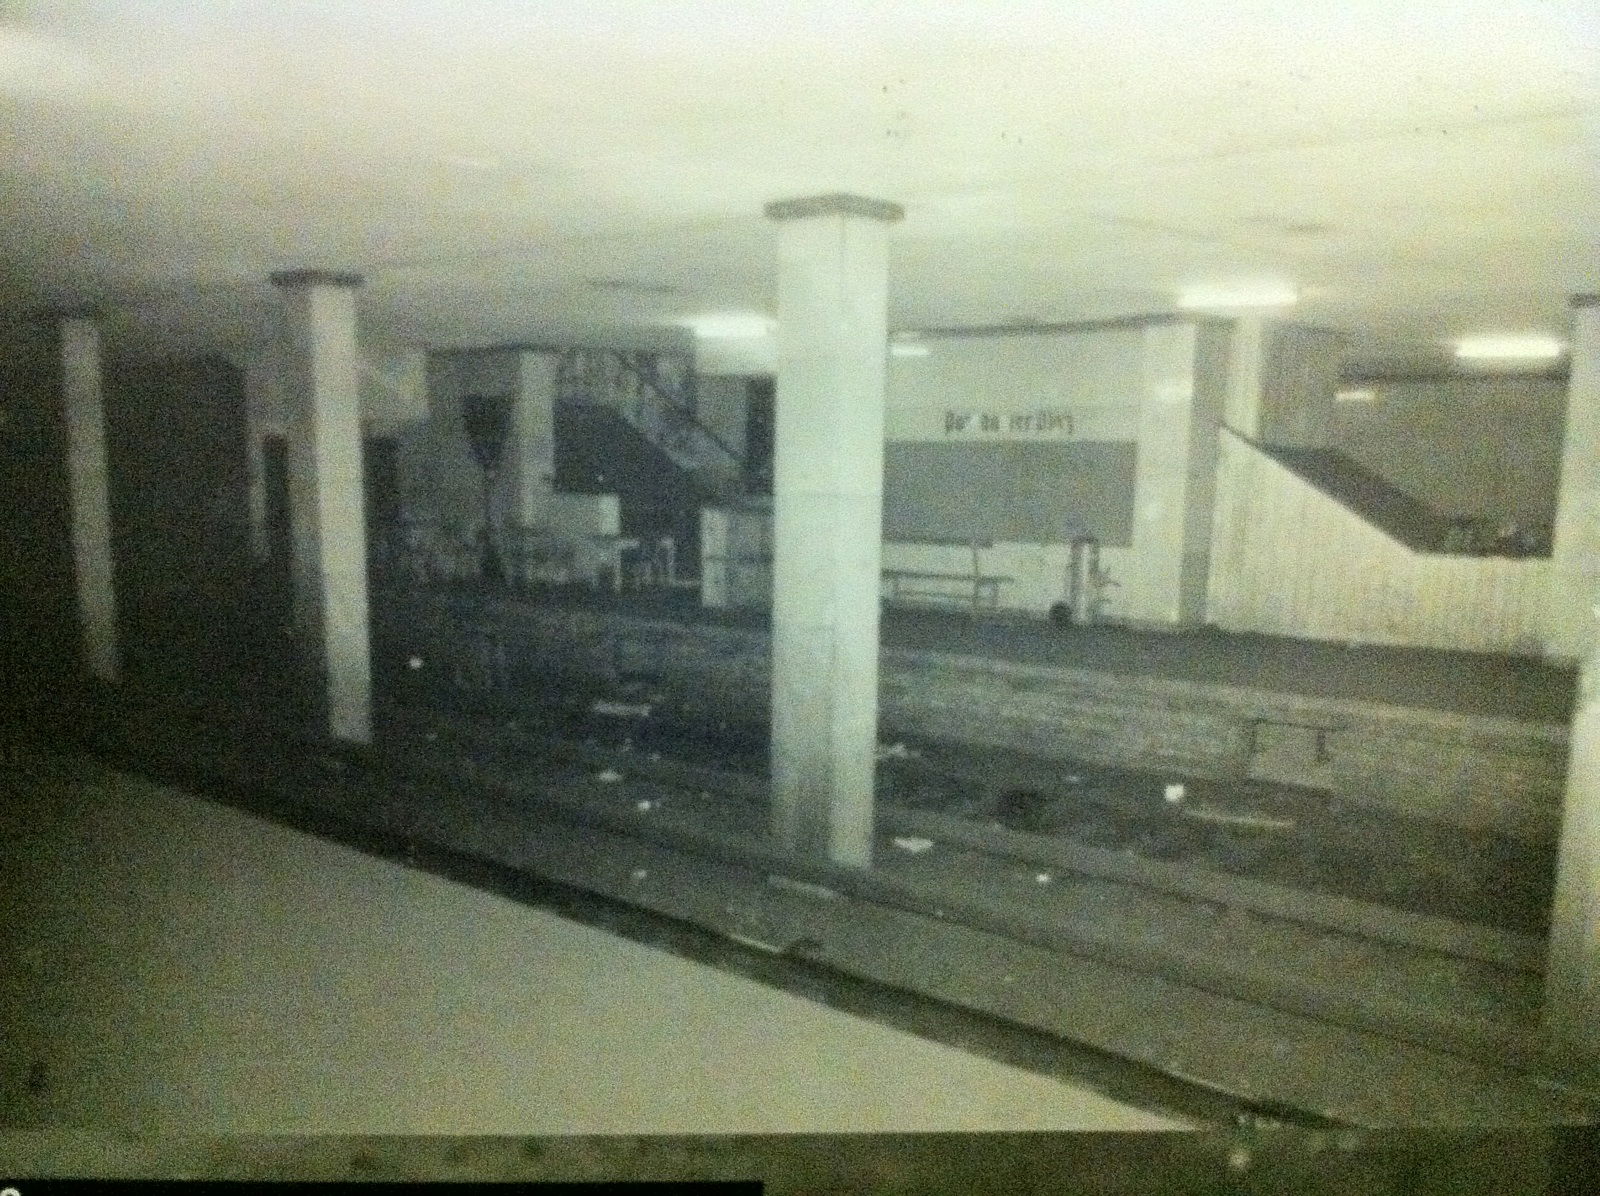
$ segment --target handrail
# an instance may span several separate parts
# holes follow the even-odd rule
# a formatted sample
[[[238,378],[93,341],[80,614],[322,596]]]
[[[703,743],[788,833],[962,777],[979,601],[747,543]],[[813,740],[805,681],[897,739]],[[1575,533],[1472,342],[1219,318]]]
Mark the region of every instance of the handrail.
[[[614,394],[613,404],[631,414],[630,421],[665,438],[674,438],[686,431],[701,443],[713,445],[726,464],[742,475],[745,462],[741,454],[697,418],[692,408],[692,399],[687,401],[664,383],[657,368],[658,354],[617,350],[569,349],[562,353],[557,376],[568,375],[575,364],[582,363],[591,367],[586,372],[592,381],[595,374],[600,372],[599,387]],[[562,397],[599,401],[591,394],[567,394]],[[689,456],[694,450],[679,442],[679,452]],[[605,377],[605,365],[616,366],[617,373]],[[656,397],[653,401],[643,396],[646,390]],[[625,383],[630,380],[635,384],[630,388]],[[692,386],[693,374],[688,374]]]
[[[1454,543],[1453,531],[1486,525],[1485,521],[1456,521],[1432,508],[1426,501],[1414,496],[1338,448],[1307,450],[1268,445],[1222,423],[1220,430],[1277,464],[1376,531],[1415,554],[1471,559],[1549,559],[1549,549],[1512,552],[1481,544],[1477,547]],[[1387,492],[1383,500],[1392,510],[1403,505],[1411,514],[1386,521],[1373,506],[1331,482],[1325,472],[1307,464],[1305,457],[1315,454],[1336,461],[1346,475],[1368,478]]]

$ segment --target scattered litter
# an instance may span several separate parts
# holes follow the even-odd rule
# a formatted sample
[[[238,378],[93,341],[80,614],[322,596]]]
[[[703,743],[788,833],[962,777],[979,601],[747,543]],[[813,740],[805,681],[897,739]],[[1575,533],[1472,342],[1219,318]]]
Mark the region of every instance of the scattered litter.
[[[784,876],[773,874],[768,876],[767,881],[771,887],[803,894],[824,899],[835,899],[841,896],[838,892],[822,885],[797,880]]]
[[[424,667],[424,662],[422,658],[418,656],[411,656],[407,663],[408,668],[412,670],[418,670]]]
[[[1051,883],[1052,879],[1051,873],[1042,872],[1035,875],[1034,879],[1038,884],[1043,885]]]
[[[620,745],[620,750],[625,753],[633,751],[633,744],[631,738],[625,738]]]
[[[1297,824],[1296,820],[1249,813],[1238,813],[1202,807],[1187,807],[1182,812],[1184,817],[1215,824],[1245,827],[1252,829],[1283,831],[1294,830]]]
[[[918,837],[895,837],[892,845],[902,850],[915,854],[929,851],[934,845],[934,840]]]
[[[438,732],[430,731],[425,734],[425,739],[430,742],[438,740]]]
[[[876,756],[877,760],[896,759],[909,759],[921,755],[907,747],[903,742],[897,742],[891,745],[878,745]]]
[[[621,773],[617,770],[608,768],[595,775],[596,779],[604,783],[613,783],[620,782],[623,778]]]
[[[728,938],[736,943],[775,955],[782,953],[782,947],[731,932],[726,932]]]
[[[636,882],[643,881],[648,875],[648,871],[643,868],[636,868],[631,873],[631,879]]]
[[[1083,777],[1078,774],[1068,774],[1065,778],[1065,783],[1069,785],[1077,785],[1083,783]]]
[[[590,707],[591,713],[617,717],[645,718],[651,714],[652,706],[647,703],[630,703],[605,700],[597,700]]]
[[[660,752],[651,752],[648,757],[652,762],[656,762],[660,761],[662,757]]]
[[[654,808],[654,804],[651,800],[641,799],[636,804],[636,808],[643,812],[647,812]]]
[[[1014,977],[1010,974],[1004,974],[1002,977],[1002,983],[1014,983]]]
[[[1181,783],[1166,784],[1164,791],[1164,797],[1167,802],[1175,804],[1183,801],[1186,795],[1186,786]]]

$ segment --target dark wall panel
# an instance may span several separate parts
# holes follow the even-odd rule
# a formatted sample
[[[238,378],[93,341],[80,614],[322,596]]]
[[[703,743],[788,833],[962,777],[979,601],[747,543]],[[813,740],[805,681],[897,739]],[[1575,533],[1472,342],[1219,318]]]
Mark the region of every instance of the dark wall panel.
[[[4,667],[7,697],[28,700],[42,682],[76,667],[78,656],[78,620],[73,580],[58,335],[49,320],[0,316],[0,667]]]
[[[1126,546],[1132,541],[1135,449],[1131,443],[1086,442],[892,442],[886,445],[884,485],[884,536],[890,540],[984,540],[1058,544],[1080,535],[1092,536],[1107,546]]]

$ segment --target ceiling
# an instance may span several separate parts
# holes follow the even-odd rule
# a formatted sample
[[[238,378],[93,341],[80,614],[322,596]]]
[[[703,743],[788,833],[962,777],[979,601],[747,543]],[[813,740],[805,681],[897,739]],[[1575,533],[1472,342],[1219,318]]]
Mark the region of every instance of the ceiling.
[[[842,190],[903,203],[908,216],[891,231],[891,329],[1071,321],[1172,311],[1177,290],[1194,283],[1289,282],[1302,293],[1292,319],[1349,332],[1352,369],[1421,369],[1447,364],[1450,337],[1492,333],[1565,334],[1569,294],[1600,289],[1600,23],[1594,0],[1310,0],[1005,0],[698,0],[144,0],[0,1],[0,302],[10,306],[102,304],[116,352],[238,348],[258,337],[275,309],[268,273],[298,266],[362,271],[362,319],[374,339],[441,347],[552,341],[685,344],[684,322],[708,313],[774,313],[775,230],[761,210],[771,200]]]

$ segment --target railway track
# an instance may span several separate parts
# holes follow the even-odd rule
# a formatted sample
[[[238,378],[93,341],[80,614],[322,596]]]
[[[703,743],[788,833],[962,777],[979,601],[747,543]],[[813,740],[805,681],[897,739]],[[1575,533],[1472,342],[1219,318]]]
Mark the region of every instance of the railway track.
[[[966,951],[1011,959],[1012,973],[1034,976],[1011,993],[947,993],[936,999],[992,1021],[1059,1038],[1073,1000],[1039,1012],[1044,991],[1067,983],[1052,968],[1091,974],[1130,993],[1166,993],[1170,1025],[1200,1026],[1256,1055],[1259,1067],[1209,1065],[1148,1026],[1141,1049],[1130,1026],[1071,1025],[1066,1037],[1217,1101],[1219,1116],[1381,1125],[1383,1099],[1319,1098],[1314,1074],[1289,1083],[1297,1058],[1316,1071],[1370,1073],[1377,1059],[1435,1072],[1421,1120],[1450,1119],[1448,1089],[1475,1082],[1494,1096],[1497,1123],[1521,1113],[1537,1122],[1592,1119],[1595,1106],[1585,1083],[1553,1066],[1537,1036],[1537,977],[1527,944],[1433,923],[1368,936],[1367,910],[1273,907],[1279,897],[1184,869],[1061,851],[1031,836],[906,807],[885,806],[878,865],[866,873],[795,861],[764,842],[764,788],[760,778],[565,737],[548,725],[497,726],[421,712],[392,714],[376,750],[350,750],[296,739],[268,721],[215,723],[196,710],[179,717],[169,704],[131,702],[124,694],[114,717],[102,710],[77,728],[113,762],[209,792],[230,786],[268,808],[292,810],[429,853],[510,866],[707,932],[810,977],[833,975],[903,993],[919,987],[917,978],[869,958],[917,936],[962,938]],[[1433,970],[1397,997],[1393,968],[1408,959],[1413,972]],[[872,921],[894,943],[860,943],[860,926]],[[908,853],[892,842],[915,836],[934,846]],[[1415,942],[1418,929],[1446,938]]]

